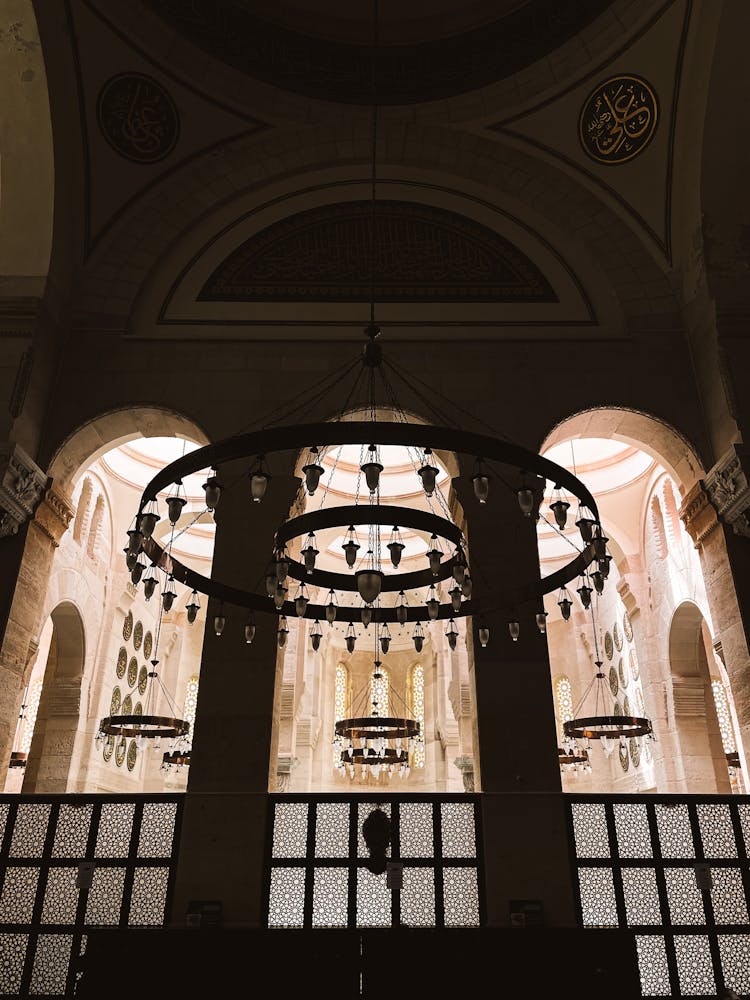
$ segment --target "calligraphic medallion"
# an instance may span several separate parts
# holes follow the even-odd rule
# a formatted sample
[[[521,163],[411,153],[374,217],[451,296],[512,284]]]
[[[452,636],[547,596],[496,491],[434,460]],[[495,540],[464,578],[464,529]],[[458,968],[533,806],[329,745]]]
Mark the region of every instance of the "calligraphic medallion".
[[[153,78],[137,73],[127,73],[114,76],[105,83],[100,92],[97,104],[97,117],[99,126],[107,142],[122,156],[135,163],[152,164],[165,158],[173,150],[179,135],[179,115],[172,99],[164,88]]]
[[[622,163],[632,159],[643,151],[652,139],[656,129],[658,117],[658,103],[655,93],[649,84],[638,76],[618,76],[607,80],[597,86],[590,94],[583,106],[579,120],[579,138],[586,153],[599,163],[608,164]]]

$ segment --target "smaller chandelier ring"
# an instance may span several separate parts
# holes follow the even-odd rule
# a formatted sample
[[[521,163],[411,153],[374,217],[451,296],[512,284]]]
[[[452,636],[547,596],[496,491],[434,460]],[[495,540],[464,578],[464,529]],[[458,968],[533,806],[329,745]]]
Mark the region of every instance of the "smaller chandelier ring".
[[[99,731],[106,735],[126,737],[169,738],[175,738],[188,735],[190,727],[189,722],[173,717],[150,715],[112,715],[101,719],[99,726]]]
[[[347,749],[341,753],[341,763],[345,764],[364,765],[378,764],[386,767],[391,764],[408,764],[409,752],[403,749],[386,748],[382,751],[365,748],[352,748],[351,755]]]
[[[569,720],[563,723],[563,732],[566,737],[578,739],[618,739],[619,737],[632,738],[651,734],[652,726],[649,718],[630,716],[603,716],[582,717]]]
[[[163,766],[168,767],[189,766],[191,761],[191,750],[186,750],[180,751],[177,750],[164,752],[162,756],[162,762]]]
[[[429,511],[388,505],[371,504],[340,506],[317,509],[290,519],[283,524],[276,534],[277,548],[281,547],[293,538],[334,527],[365,525],[397,525],[401,528],[423,531],[428,534],[435,534],[457,545],[462,544],[463,536],[459,527],[450,521]]]
[[[386,740],[407,739],[418,736],[420,731],[420,725],[416,720],[409,718],[370,716],[365,716],[338,720],[335,724],[335,733],[339,736],[343,736],[353,739],[373,739],[382,738]]]

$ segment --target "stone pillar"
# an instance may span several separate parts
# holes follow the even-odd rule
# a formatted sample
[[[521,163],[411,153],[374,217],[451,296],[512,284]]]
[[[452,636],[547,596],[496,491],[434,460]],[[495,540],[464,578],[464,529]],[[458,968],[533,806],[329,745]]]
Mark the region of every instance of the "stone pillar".
[[[16,531],[10,530],[10,537],[0,540],[0,562],[4,589],[10,580],[15,584],[4,627],[0,657],[0,774],[4,774],[9,761],[23,691],[29,671],[30,658],[43,623],[41,618],[54,553],[75,512],[69,499],[49,487],[36,507],[33,519],[26,527],[16,521]],[[15,494],[16,512],[20,518],[21,505],[33,503],[29,485]],[[38,484],[39,476],[31,468],[27,482]],[[0,507],[8,514],[6,507],[7,491],[0,498]],[[17,538],[25,543],[22,549],[13,545]],[[21,494],[27,498],[22,501],[18,498]],[[8,542],[10,546],[6,553],[5,546]]]
[[[262,905],[269,787],[277,788],[278,752],[272,742],[273,722],[280,713],[282,662],[278,655],[276,614],[255,613],[256,634],[252,645],[245,644],[243,630],[247,610],[225,605],[226,626],[220,638],[215,635],[212,623],[220,605],[213,599],[208,601],[193,745],[181,836],[176,884],[170,925],[183,928],[190,900],[221,900],[226,927],[262,927]],[[287,517],[299,481],[274,474],[262,503],[251,503],[245,472],[235,463],[220,470],[221,481],[237,485],[224,491],[215,513],[216,531],[212,577],[233,586],[249,587],[264,595],[264,570],[272,554],[274,532]]]
[[[485,617],[491,634],[486,649],[477,640],[477,620],[466,637],[478,719],[478,733],[475,745],[474,780],[481,793],[488,925],[508,927],[511,899],[540,899],[549,926],[575,926],[574,892],[558,755],[550,665],[546,639],[536,628],[535,613],[543,608],[541,598],[537,605],[527,604],[517,609],[522,634],[516,643],[511,640],[507,625],[512,609],[503,607]],[[477,503],[468,478],[453,480],[455,493],[465,513],[474,599],[496,603],[498,594],[540,578],[535,522],[521,515],[516,496],[495,478],[487,504]]]
[[[741,744],[738,748],[743,774],[747,775],[748,759],[750,752],[750,449],[737,445],[731,449],[687,495],[680,510],[680,516],[699,553],[713,622],[721,643],[739,727]]]

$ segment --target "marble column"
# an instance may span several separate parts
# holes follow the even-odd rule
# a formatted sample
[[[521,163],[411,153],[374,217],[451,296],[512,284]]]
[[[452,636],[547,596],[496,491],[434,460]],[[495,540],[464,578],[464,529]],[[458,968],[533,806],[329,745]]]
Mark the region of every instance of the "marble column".
[[[170,924],[182,928],[190,900],[221,900],[225,926],[256,927],[263,925],[262,902],[269,788],[277,788],[277,773],[292,761],[277,761],[278,728],[272,724],[280,714],[282,661],[277,648],[277,615],[255,612],[256,634],[251,646],[244,641],[243,629],[248,611],[228,605],[223,608],[227,623],[221,636],[216,637],[212,624],[220,605],[212,598],[207,606],[207,625],[203,645],[195,731],[181,836],[177,877]],[[226,489],[215,512],[216,536],[212,568],[212,578],[264,594],[265,568],[272,555],[274,533],[287,516],[299,481],[274,474],[262,503],[252,503],[242,469],[237,464],[220,469],[220,479],[236,486]]]
[[[41,475],[35,467],[27,469],[26,487],[16,491],[14,504],[10,504],[7,494],[8,470],[0,496],[0,509],[5,510],[5,528],[12,521],[16,528],[0,540],[0,576],[5,582],[1,585],[9,602],[7,612],[2,620],[2,645],[0,649],[0,774],[5,774],[9,760],[23,691],[29,674],[32,655],[43,623],[41,619],[54,553],[74,514],[70,499],[50,486],[34,501]],[[34,503],[33,519],[25,524],[21,520],[24,508]]]
[[[476,788],[481,791],[488,925],[508,927],[511,899],[537,899],[542,902],[546,923],[551,926],[575,926],[575,912],[567,829],[558,758],[554,706],[546,637],[538,632],[534,616],[542,607],[541,598],[537,604],[526,604],[516,609],[522,627],[519,641],[512,642],[507,625],[512,609],[503,607],[485,617],[491,635],[486,649],[478,642],[476,619],[467,635],[470,669],[474,688],[478,730],[472,771]],[[474,499],[471,482],[453,479],[454,491],[463,509],[469,546],[474,598],[495,605],[499,593],[540,578],[535,521],[522,515],[515,494],[495,478],[488,503],[480,504]]]
[[[725,665],[730,683],[742,745],[738,747],[743,774],[747,774],[750,750],[750,451],[746,446],[737,445],[731,448],[709,472],[687,495],[680,510],[680,516],[699,553],[709,604],[717,638],[721,643]]]

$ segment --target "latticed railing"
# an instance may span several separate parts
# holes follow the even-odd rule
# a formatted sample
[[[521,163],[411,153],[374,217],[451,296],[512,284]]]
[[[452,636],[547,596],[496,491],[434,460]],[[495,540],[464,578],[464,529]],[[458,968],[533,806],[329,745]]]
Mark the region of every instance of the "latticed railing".
[[[478,927],[482,924],[483,901],[479,796],[464,795],[401,795],[372,801],[360,796],[282,796],[272,796],[267,920],[269,928]],[[370,856],[362,832],[363,822],[377,805],[388,815],[391,826],[391,845],[386,858],[401,867],[397,884],[390,889],[384,876],[371,874],[367,866]]]
[[[74,996],[79,959],[85,950],[87,929],[97,927],[127,928],[162,926],[168,909],[174,874],[183,795],[136,796],[0,796],[0,995],[20,997],[47,996]]]
[[[581,924],[586,927],[626,927],[635,932],[643,997],[722,997],[727,988],[739,995],[750,995],[750,799],[736,796],[626,796],[567,795],[571,835],[575,853]]]

